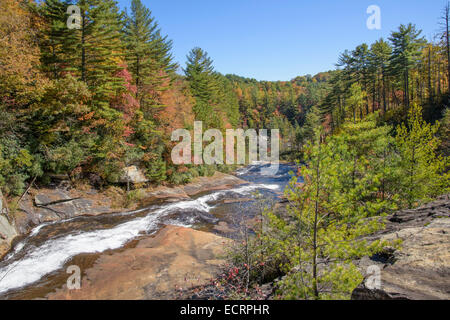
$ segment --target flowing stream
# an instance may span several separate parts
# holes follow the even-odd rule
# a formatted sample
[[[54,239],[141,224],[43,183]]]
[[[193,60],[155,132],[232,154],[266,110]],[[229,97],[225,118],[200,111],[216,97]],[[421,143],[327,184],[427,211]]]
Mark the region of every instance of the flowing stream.
[[[294,168],[289,165],[281,165],[277,174],[273,176],[260,176],[261,165],[252,165],[239,170],[236,175],[250,183],[227,190],[215,191],[201,194],[191,200],[180,201],[175,203],[165,203],[130,212],[94,216],[78,217],[61,221],[43,224],[33,229],[29,234],[15,242],[10,251],[0,263],[0,298],[7,299],[43,297],[47,293],[60,286],[69,275],[65,272],[67,265],[76,264],[83,269],[91,266],[100,253],[117,250],[125,250],[141,237],[154,233],[167,224],[177,225],[215,232],[214,226],[222,220],[232,227],[242,214],[251,219],[257,211],[254,199],[255,192],[261,193],[263,199],[274,199],[282,193],[290,178],[289,172]]]

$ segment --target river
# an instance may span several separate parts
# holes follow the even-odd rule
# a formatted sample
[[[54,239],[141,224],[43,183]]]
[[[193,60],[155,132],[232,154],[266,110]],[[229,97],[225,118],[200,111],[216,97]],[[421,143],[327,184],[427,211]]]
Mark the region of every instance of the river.
[[[101,252],[124,250],[130,247],[141,237],[151,235],[167,224],[183,226],[216,233],[227,236],[233,236],[232,233],[224,234],[215,226],[222,222],[232,229],[243,217],[251,219],[259,210],[254,198],[257,191],[264,200],[273,201],[280,196],[290,179],[290,171],[295,171],[292,165],[281,164],[278,173],[272,176],[262,176],[260,172],[262,165],[251,165],[239,170],[235,175],[250,183],[227,190],[220,190],[197,195],[194,199],[172,203],[162,203],[131,212],[79,217],[41,225],[35,228],[27,235],[16,241],[10,251],[0,263],[0,299],[27,299],[44,297],[48,293],[61,286],[67,279],[66,267],[73,264],[80,266],[82,270],[92,265]]]

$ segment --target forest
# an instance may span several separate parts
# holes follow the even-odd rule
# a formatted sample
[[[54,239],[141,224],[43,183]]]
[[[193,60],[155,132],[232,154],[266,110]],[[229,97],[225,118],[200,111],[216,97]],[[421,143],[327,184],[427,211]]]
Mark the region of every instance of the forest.
[[[78,1],[82,22],[79,28],[69,29],[67,9],[74,1],[47,0],[41,2],[8,0],[2,1],[0,31],[2,42],[0,57],[1,70],[0,185],[5,194],[12,196],[20,195],[31,180],[47,185],[53,175],[67,175],[72,181],[87,179],[93,184],[100,187],[117,182],[122,168],[133,163],[145,168],[145,174],[151,183],[167,182],[176,184],[188,182],[193,176],[209,174],[220,168],[173,166],[170,159],[170,131],[180,128],[192,129],[194,119],[204,121],[204,128],[280,128],[285,140],[297,141],[308,110],[319,103],[327,87],[328,74],[304,77],[284,82],[261,82],[232,75],[222,75],[214,70],[213,61],[203,49],[195,48],[188,54],[185,69],[173,62],[171,51],[172,42],[163,34],[150,10],[138,0],[132,0],[129,12],[121,12],[113,0]]]
[[[233,263],[238,268],[247,270],[238,281],[245,288],[233,298],[256,297],[258,285],[274,275],[287,275],[278,285],[280,298],[345,298],[362,279],[351,262],[354,257],[378,252],[387,243],[379,242],[368,244],[359,238],[383,227],[381,220],[366,218],[380,217],[402,208],[413,208],[449,191],[450,70],[449,5],[443,9],[443,17],[435,20],[442,30],[431,40],[427,40],[415,24],[401,25],[388,37],[371,44],[365,43],[341,53],[334,70],[283,81],[261,81],[217,72],[206,48],[193,48],[187,55],[185,65],[177,65],[172,54],[172,41],[163,33],[151,11],[138,0],[131,0],[129,9],[122,11],[114,0],[1,0],[0,5],[0,188],[6,199],[20,198],[30,184],[45,186],[55,177],[63,175],[73,183],[83,181],[97,188],[118,185],[123,168],[133,165],[143,169],[150,185],[176,185],[189,183],[194,177],[212,175],[216,170],[230,172],[236,168],[223,165],[174,165],[169,157],[174,144],[170,139],[171,131],[181,128],[192,130],[194,121],[203,121],[203,127],[224,130],[232,128],[279,129],[281,136],[281,158],[288,161],[297,161],[303,165],[284,193],[289,202],[289,217],[280,216],[272,209],[265,210],[263,220],[266,226],[235,252]],[[79,7],[81,19],[77,28],[69,28],[70,16],[67,9],[75,4]],[[326,270],[321,269],[323,260],[331,261]]]

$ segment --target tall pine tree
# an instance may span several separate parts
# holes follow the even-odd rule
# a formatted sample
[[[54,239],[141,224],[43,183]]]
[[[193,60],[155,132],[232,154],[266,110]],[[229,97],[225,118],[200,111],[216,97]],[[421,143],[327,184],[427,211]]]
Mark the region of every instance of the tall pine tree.
[[[196,104],[193,109],[197,120],[204,121],[207,126],[220,127],[220,120],[213,108],[213,105],[217,103],[217,96],[218,92],[217,77],[213,67],[213,61],[209,58],[208,53],[197,47],[190,51],[187,57],[186,68],[184,71],[190,86],[191,92],[196,100]]]
[[[166,84],[172,80],[172,76],[177,67],[173,60],[171,52],[172,42],[163,37],[157,23],[152,15],[150,10],[144,6],[140,0],[132,0],[131,5],[131,14],[125,18],[125,25],[123,30],[124,36],[123,36],[127,51],[126,58],[134,79],[137,90],[136,96],[140,102],[142,107],[150,106],[151,107],[160,105],[158,93],[168,88]]]
[[[410,72],[413,67],[416,66],[421,53],[421,49],[425,42],[424,38],[420,38],[421,30],[417,30],[415,25],[409,24],[406,26],[402,24],[396,32],[392,32],[391,37],[388,39],[391,41],[393,48],[391,59],[392,72],[396,75],[400,75],[403,79],[403,83],[404,103],[406,108],[409,109],[410,103]]]

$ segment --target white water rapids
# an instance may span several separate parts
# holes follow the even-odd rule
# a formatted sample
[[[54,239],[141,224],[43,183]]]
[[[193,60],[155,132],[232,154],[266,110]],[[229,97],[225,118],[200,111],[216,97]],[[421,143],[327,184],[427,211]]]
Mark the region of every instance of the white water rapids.
[[[117,249],[122,247],[128,242],[136,238],[143,232],[156,232],[163,217],[180,210],[194,210],[209,213],[212,208],[209,203],[228,193],[235,193],[243,195],[250,194],[256,190],[261,189],[275,190],[281,187],[275,184],[255,184],[238,187],[234,189],[219,191],[203,196],[197,199],[177,202],[172,204],[165,204],[154,210],[148,212],[146,216],[136,218],[111,228],[84,232],[80,231],[49,240],[36,247],[30,247],[23,257],[14,261],[15,256],[23,249],[27,241],[38,234],[44,226],[52,223],[39,226],[33,230],[27,238],[15,245],[14,249],[4,260],[7,264],[0,268],[0,293],[19,288],[35,283],[45,276],[63,267],[66,261],[75,256],[84,253],[97,253],[112,249]]]

